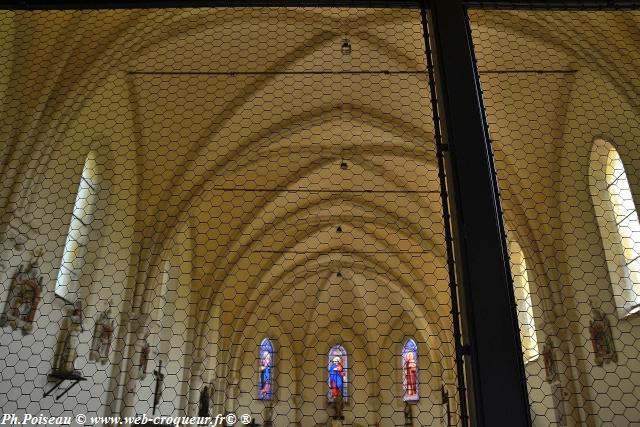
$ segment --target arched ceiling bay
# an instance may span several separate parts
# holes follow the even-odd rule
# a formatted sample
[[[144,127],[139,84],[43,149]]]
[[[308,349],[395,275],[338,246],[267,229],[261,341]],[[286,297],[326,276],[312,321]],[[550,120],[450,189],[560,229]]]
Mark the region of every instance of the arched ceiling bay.
[[[428,85],[423,56],[423,38],[417,11],[353,11],[344,13],[322,11],[284,12],[276,16],[233,11],[215,27],[204,27],[173,35],[133,61],[130,80],[140,139],[143,180],[141,207],[145,212],[145,235],[154,245],[150,253],[159,255],[172,227],[188,219],[194,225],[194,276],[203,284],[199,306],[199,335],[204,342],[215,329],[219,348],[231,348],[271,324],[298,346],[317,333],[318,323],[334,323],[340,329],[353,329],[366,342],[383,342],[392,330],[420,330],[427,340],[451,342],[449,316],[440,194]],[[352,285],[342,288],[330,280],[340,270]],[[347,36],[352,48],[351,55],[342,54],[341,46]],[[330,295],[339,289],[342,294],[338,306]],[[395,302],[386,307],[379,299]],[[187,52],[195,44],[197,53]],[[160,262],[150,259],[151,268]],[[331,313],[343,313],[341,320]]]

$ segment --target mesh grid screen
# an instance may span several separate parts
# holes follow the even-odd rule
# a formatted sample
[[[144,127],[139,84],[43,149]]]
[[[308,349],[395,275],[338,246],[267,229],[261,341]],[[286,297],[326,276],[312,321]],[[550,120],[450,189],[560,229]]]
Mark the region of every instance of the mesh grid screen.
[[[638,12],[473,11],[469,14],[502,198],[522,339],[533,426],[628,426],[640,424],[640,306],[640,229],[636,207],[640,198],[640,40]]]
[[[0,401],[1,413],[29,423],[35,416],[71,417],[53,423],[79,425],[78,414],[90,425],[95,417],[235,415],[239,424],[288,426],[345,425],[361,426],[440,425],[457,422],[458,402],[446,246],[423,33],[419,11],[386,9],[202,9],[0,12],[0,122],[2,138],[0,172]]]

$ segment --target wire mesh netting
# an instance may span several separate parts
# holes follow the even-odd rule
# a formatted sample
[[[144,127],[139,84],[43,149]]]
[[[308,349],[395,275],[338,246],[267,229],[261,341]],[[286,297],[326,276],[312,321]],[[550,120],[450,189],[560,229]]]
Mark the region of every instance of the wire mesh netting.
[[[417,10],[373,9],[201,9],[1,12],[0,85],[2,138],[0,172],[0,299],[0,408],[21,422],[36,416],[91,417],[158,416],[226,416],[225,422],[259,425],[445,425],[456,422],[458,402],[446,246],[421,15]],[[77,425],[77,418],[56,423]]]
[[[640,12],[496,11],[471,10],[469,15],[495,156],[515,288],[533,424],[537,426],[628,426],[640,424],[640,258],[640,225],[636,208],[640,195],[640,32]]]

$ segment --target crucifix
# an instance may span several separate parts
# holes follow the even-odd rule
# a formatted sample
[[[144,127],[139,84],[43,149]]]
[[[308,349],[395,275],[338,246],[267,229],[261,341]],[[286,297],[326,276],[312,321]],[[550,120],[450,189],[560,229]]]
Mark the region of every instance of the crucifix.
[[[165,375],[161,372],[162,368],[162,360],[159,360],[159,364],[158,369],[153,372],[156,382],[154,397],[153,408],[152,415],[155,415],[156,409],[160,399],[162,383]]]

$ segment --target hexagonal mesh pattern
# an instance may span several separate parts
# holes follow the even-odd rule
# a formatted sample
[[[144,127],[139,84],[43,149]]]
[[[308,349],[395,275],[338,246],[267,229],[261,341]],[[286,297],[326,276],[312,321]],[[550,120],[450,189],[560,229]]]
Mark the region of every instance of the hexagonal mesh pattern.
[[[640,228],[636,208],[640,199],[640,41],[638,12],[469,11],[470,20],[495,156],[509,244],[533,422],[537,426],[559,425],[628,426],[640,424],[640,319],[638,312],[640,301]]]
[[[446,425],[459,419],[446,247],[421,17],[417,10],[371,9],[203,9],[1,12],[0,84],[2,133],[0,206],[1,266],[0,405],[4,414],[56,416],[158,416],[235,415],[261,425]]]

